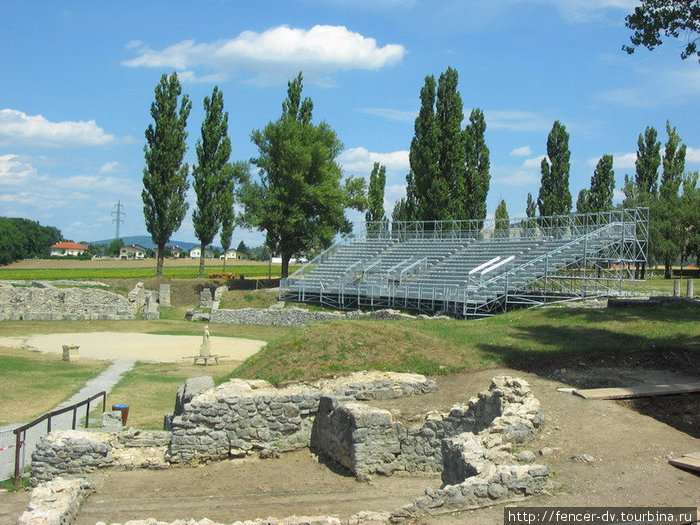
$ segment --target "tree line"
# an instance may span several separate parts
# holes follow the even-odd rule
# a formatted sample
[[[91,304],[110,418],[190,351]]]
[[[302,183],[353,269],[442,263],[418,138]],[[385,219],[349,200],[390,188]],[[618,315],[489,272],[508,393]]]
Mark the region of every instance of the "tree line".
[[[215,86],[211,96],[204,99],[205,116],[196,145],[197,162],[191,171],[197,200],[193,216],[194,230],[203,250],[220,231],[222,248],[229,249],[233,228],[237,225],[266,232],[265,251],[282,255],[282,277],[287,277],[291,257],[318,252],[330,245],[337,234],[350,232],[352,227],[344,212],[349,208],[364,211],[367,222],[387,221],[384,210],[385,167],[376,162],[369,177],[369,189],[362,177],[344,177],[336,160],[344,145],[327,122],[313,122],[313,100],[303,96],[303,77],[301,73],[288,84],[280,118],[251,133],[251,141],[258,147],[258,155],[248,162],[230,162],[231,146],[222,92]],[[394,221],[476,220],[482,226],[487,214],[486,201],[490,184],[490,153],[484,136],[487,128],[482,109],[473,109],[464,128],[464,112],[456,70],[450,67],[437,78],[428,75],[420,92],[420,106],[409,151],[409,172],[406,177],[406,196],[396,201],[391,217]],[[670,276],[670,265],[678,258],[700,257],[700,209],[696,173],[684,173],[686,149],[675,129],[667,123],[668,140],[662,157],[654,128],[649,128],[639,136],[635,178],[625,176],[623,207],[648,206],[651,211],[649,253],[653,259],[663,261]],[[187,95],[183,95],[176,73],[161,78],[151,110],[154,122],[146,131],[143,202],[147,228],[158,248],[157,274],[162,275],[162,254],[171,234],[179,228],[189,205],[185,200],[189,167],[183,163],[187,139],[186,122],[192,105]],[[527,193],[526,215],[531,218],[572,213],[573,204],[569,184],[570,166],[569,134],[561,121],[555,121],[547,137],[546,154],[540,164],[541,180],[537,196]],[[602,155],[592,174],[589,187],[578,192],[575,211],[585,214],[612,210],[615,185],[612,154]],[[506,202],[500,198],[496,211],[497,235],[507,237],[509,220]],[[258,169],[257,181],[250,178],[251,164]],[[235,202],[241,205],[242,213],[234,215]],[[660,185],[657,169],[664,166]],[[200,273],[203,277],[204,259],[200,259]]]
[[[36,221],[20,218],[12,218],[0,217],[0,265],[8,264],[17,260],[40,257],[48,257],[50,246],[62,240],[62,235],[59,229],[51,226],[42,226]]]

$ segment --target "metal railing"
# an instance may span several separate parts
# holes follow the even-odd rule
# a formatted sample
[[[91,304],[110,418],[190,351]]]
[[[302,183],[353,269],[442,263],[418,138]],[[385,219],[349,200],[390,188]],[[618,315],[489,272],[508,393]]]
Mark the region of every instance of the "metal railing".
[[[52,429],[52,419],[65,413],[72,411],[73,413],[71,429],[76,430],[78,421],[78,409],[86,405],[85,418],[85,428],[88,428],[89,424],[90,404],[94,400],[102,396],[102,410],[104,413],[106,406],[106,391],[102,391],[80,402],[64,408],[58,409],[43,415],[29,423],[16,428],[12,431],[15,435],[15,457],[14,480],[16,484],[19,480],[21,469],[21,453],[25,443],[27,430],[47,421],[46,434],[50,433]]]

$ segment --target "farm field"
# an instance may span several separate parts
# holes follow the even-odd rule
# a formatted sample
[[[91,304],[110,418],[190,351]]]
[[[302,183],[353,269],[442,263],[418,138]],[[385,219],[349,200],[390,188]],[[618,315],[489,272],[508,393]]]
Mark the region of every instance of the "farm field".
[[[58,279],[81,280],[96,280],[108,278],[137,278],[141,279],[154,277],[156,264],[154,259],[138,260],[128,260],[108,259],[86,260],[33,259],[20,261],[0,267],[0,279],[25,280],[53,280]],[[225,272],[244,277],[266,279],[270,274],[272,278],[279,278],[281,268],[279,264],[268,266],[268,262],[250,261],[227,261]],[[195,259],[166,259],[164,265],[164,278],[197,278],[199,269],[199,261]],[[221,260],[206,260],[205,271],[207,275],[219,273],[225,271]],[[290,273],[298,269],[300,265],[290,265]]]

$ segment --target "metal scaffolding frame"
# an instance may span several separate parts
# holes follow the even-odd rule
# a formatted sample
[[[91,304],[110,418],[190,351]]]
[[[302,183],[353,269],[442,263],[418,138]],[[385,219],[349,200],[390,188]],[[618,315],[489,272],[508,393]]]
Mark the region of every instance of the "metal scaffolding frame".
[[[646,207],[596,213],[519,219],[514,219],[496,229],[495,221],[369,222],[358,235],[343,238],[289,277],[280,281],[280,296],[284,300],[318,304],[339,310],[395,308],[428,313],[440,312],[459,318],[484,317],[516,307],[536,306],[555,301],[622,294],[624,283],[635,280],[640,265],[646,263],[650,212]]]

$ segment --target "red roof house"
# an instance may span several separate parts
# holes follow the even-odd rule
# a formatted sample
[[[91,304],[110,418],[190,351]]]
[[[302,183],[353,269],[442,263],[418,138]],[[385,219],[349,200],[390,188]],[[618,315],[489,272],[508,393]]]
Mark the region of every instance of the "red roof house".
[[[50,246],[50,255],[55,256],[75,256],[80,255],[87,251],[88,247],[74,242],[63,241]]]

